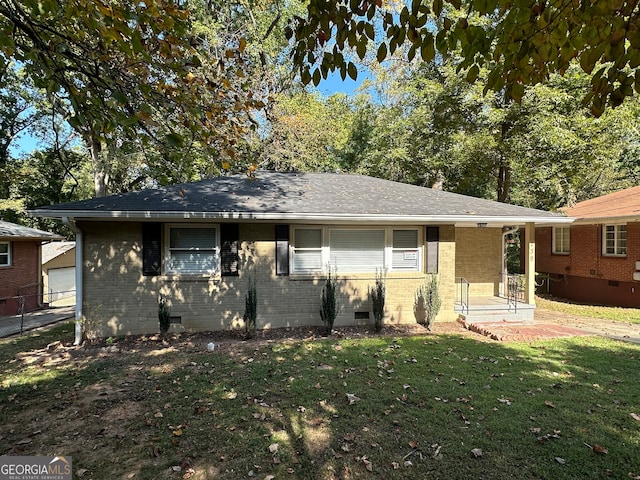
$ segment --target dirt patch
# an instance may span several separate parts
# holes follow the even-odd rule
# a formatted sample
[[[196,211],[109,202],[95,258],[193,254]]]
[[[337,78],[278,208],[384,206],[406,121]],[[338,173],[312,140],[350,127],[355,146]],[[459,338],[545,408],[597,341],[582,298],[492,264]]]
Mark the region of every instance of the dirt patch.
[[[252,338],[247,339],[243,330],[232,330],[190,333],[179,333],[169,334],[164,341],[159,335],[139,335],[122,337],[112,343],[104,339],[87,342],[70,354],[76,357],[84,355],[99,356],[107,356],[124,352],[139,352],[156,351],[167,353],[175,351],[186,352],[206,351],[209,343],[213,343],[216,349],[232,355],[276,342],[312,341],[330,338],[339,339],[353,339],[380,336],[403,337],[436,334],[449,334],[470,335],[471,333],[456,322],[441,322],[433,325],[431,331],[418,324],[394,325],[385,325],[380,333],[376,333],[369,327],[354,326],[336,328],[330,337],[326,335],[323,327],[298,327],[258,330]]]

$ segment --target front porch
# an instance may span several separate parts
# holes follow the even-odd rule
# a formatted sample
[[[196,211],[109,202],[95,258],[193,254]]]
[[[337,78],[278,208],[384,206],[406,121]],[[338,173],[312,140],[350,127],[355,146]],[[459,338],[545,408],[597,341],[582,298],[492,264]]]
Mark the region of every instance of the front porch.
[[[523,322],[528,323],[534,320],[535,305],[517,301],[515,304],[506,297],[500,296],[478,296],[465,299],[460,298],[456,298],[454,309],[458,314],[458,318],[465,323],[488,322]]]
[[[516,231],[514,227],[490,228],[461,228],[456,230],[455,297],[453,308],[457,318],[466,324],[481,322],[509,322],[532,323],[534,319],[535,304],[534,291],[535,282],[534,277],[535,245],[533,235],[535,229],[533,225],[527,223],[525,228],[520,230],[519,257],[521,274],[508,273],[507,255],[508,237]]]

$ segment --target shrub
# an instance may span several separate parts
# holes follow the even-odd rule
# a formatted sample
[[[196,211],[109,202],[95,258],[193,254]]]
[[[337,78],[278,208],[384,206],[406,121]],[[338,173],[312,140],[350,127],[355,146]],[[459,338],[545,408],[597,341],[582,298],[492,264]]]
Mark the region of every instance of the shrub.
[[[439,283],[437,275],[431,275],[425,280],[425,284],[420,286],[416,292],[414,302],[414,313],[417,322],[424,325],[429,331],[433,322],[440,310],[442,302],[439,291]]]
[[[245,325],[245,333],[248,338],[252,338],[256,330],[257,312],[257,295],[255,277],[250,276],[248,280],[248,291],[245,297],[245,311],[243,317]]]
[[[337,315],[336,291],[335,270],[332,275],[332,271],[331,268],[329,268],[329,273],[322,290],[322,300],[320,314],[322,321],[326,328],[327,335],[331,335],[335,319]]]
[[[170,327],[170,311],[167,300],[166,298],[161,296],[159,301],[158,308],[158,315],[161,335],[164,339]]]
[[[374,328],[375,332],[380,332],[382,328],[384,316],[386,291],[385,278],[382,271],[376,273],[375,287],[369,289],[369,295],[371,299],[374,319]]]

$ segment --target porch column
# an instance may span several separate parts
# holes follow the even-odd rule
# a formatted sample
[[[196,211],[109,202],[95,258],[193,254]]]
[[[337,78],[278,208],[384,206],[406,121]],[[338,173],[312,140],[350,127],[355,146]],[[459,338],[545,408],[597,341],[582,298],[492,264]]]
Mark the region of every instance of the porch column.
[[[527,304],[535,304],[535,223],[527,223],[525,227],[525,235],[523,247],[525,252],[525,274],[526,282],[525,286],[524,299]]]

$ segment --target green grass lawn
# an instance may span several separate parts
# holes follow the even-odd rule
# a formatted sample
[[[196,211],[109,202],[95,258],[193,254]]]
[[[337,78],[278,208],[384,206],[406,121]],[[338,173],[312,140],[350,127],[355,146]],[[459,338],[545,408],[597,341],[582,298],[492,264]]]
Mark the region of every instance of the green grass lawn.
[[[536,296],[536,304],[538,308],[564,313],[571,315],[593,318],[640,324],[640,309],[589,305],[562,299],[550,296]]]
[[[72,455],[76,478],[107,479],[219,478],[228,479],[347,479],[351,478],[446,479],[571,479],[638,478],[640,474],[640,402],[638,398],[640,346],[594,337],[584,337],[526,344],[477,341],[473,336],[429,336],[393,339],[381,337],[262,343],[248,342],[238,347],[225,342],[213,352],[183,340],[164,347],[156,342],[115,341],[118,352],[95,348],[73,355],[48,344],[57,339],[72,341],[72,327],[68,324],[31,337],[0,341],[0,363],[3,367],[0,389],[0,455]]]

